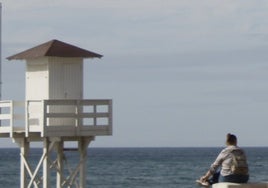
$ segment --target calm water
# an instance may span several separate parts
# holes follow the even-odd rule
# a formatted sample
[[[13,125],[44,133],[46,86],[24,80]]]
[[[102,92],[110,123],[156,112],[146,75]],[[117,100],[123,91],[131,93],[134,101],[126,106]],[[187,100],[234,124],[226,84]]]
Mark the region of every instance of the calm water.
[[[221,148],[93,148],[89,149],[87,187],[98,188],[164,188],[179,188],[191,188],[196,187],[195,180],[205,173],[212,161],[214,160]],[[19,153],[19,149],[0,149],[0,187],[18,188],[20,174]],[[262,181],[268,181],[268,148],[245,148],[248,156],[251,176],[249,180],[253,182]],[[73,168],[77,157],[75,152],[66,152],[68,167]],[[34,149],[31,154],[31,158],[33,162],[33,167],[39,161],[41,153],[41,149]]]

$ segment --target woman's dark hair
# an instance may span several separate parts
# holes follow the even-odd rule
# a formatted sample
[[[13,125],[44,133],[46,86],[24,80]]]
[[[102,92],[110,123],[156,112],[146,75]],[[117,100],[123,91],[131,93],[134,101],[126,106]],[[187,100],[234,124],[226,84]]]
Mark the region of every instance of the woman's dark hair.
[[[227,136],[226,140],[226,144],[231,145],[236,145],[237,143],[237,137],[235,135],[228,133]]]

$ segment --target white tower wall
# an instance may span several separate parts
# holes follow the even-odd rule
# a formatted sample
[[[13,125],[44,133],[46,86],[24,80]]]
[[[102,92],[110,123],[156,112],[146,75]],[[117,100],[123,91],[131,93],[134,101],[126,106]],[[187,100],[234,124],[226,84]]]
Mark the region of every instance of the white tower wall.
[[[83,99],[83,58],[73,58],[51,57],[42,57],[35,59],[27,60],[26,79],[26,100],[33,100],[56,99]],[[55,119],[51,118],[48,123],[50,125],[75,125],[75,119],[71,118]],[[63,113],[75,113],[75,106],[58,106],[56,107],[50,107],[48,111],[56,113],[58,112]],[[34,114],[33,119],[39,119],[37,118],[41,113],[42,107],[39,105],[33,105],[28,108]]]
[[[71,58],[49,57],[42,57],[35,59],[27,60],[26,77],[26,100],[32,100],[55,99],[83,99],[83,58]]]
[[[27,60],[26,69],[26,100],[38,100],[47,99],[49,98],[48,91],[49,86],[48,79],[49,75],[48,66],[48,59],[44,57],[40,57],[42,58]]]
[[[50,85],[49,92],[49,99],[82,99],[83,97],[83,59],[81,58],[69,58],[53,57],[49,57],[49,87]]]

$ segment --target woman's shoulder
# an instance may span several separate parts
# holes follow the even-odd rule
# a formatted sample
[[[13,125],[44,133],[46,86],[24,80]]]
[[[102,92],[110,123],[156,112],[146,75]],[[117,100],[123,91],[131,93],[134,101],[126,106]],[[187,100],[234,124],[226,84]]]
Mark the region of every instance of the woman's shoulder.
[[[220,152],[225,153],[229,153],[235,150],[241,150],[241,148],[237,146],[228,146],[225,148]]]
[[[245,154],[244,150],[241,148],[237,146],[228,146],[222,150],[221,153],[224,154],[237,153],[241,154]]]

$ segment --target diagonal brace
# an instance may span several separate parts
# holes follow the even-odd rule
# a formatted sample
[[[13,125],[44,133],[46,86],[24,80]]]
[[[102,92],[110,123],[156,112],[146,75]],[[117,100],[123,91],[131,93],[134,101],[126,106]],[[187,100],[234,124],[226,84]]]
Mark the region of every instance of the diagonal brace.
[[[26,168],[29,175],[31,179],[35,179],[35,177],[33,177],[32,171],[27,161],[26,160],[24,155],[20,154],[22,159],[23,159],[23,163]],[[38,188],[38,186],[36,180],[34,180],[34,183],[33,181],[35,187]]]
[[[50,145],[49,148],[48,152],[44,153],[43,154],[35,170],[32,178],[31,179],[30,183],[28,184],[28,188],[30,188],[39,170],[45,158],[46,156],[47,158],[48,153],[53,149],[55,142],[54,140]]]

